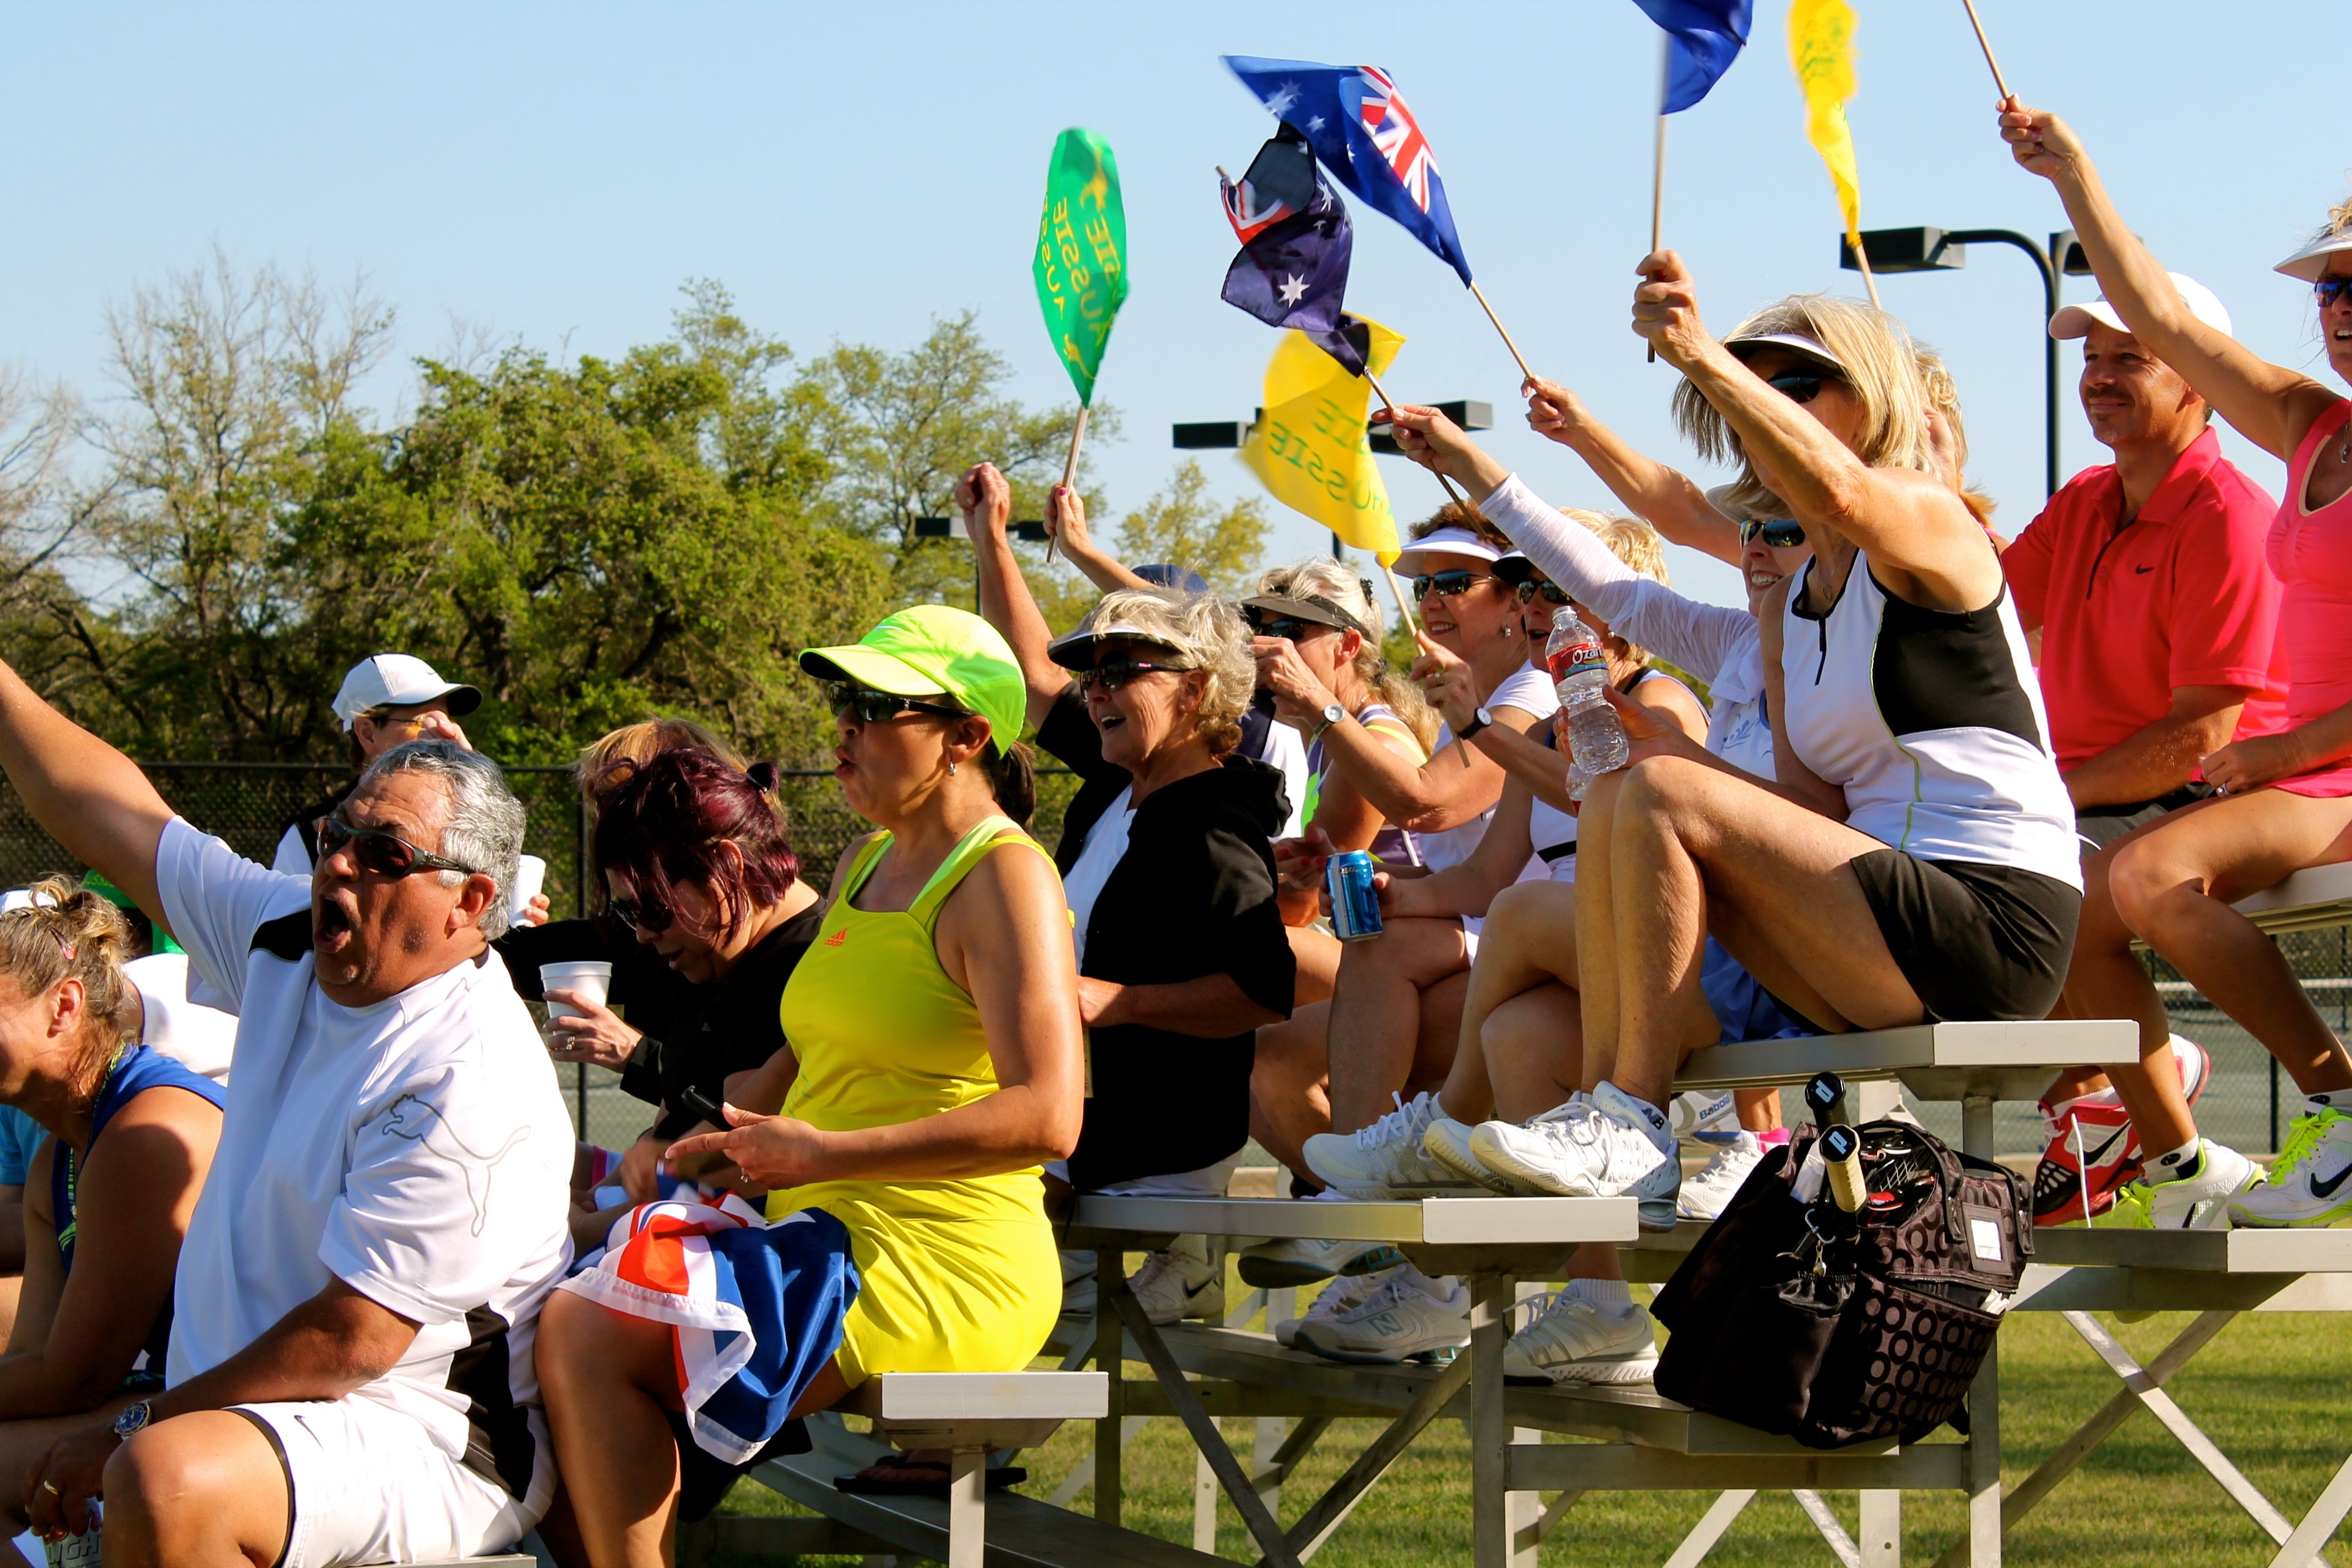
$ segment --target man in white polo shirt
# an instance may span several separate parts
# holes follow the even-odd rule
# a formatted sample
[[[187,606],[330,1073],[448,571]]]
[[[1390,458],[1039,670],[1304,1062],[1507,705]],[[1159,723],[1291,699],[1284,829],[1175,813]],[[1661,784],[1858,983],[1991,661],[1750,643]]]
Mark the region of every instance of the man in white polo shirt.
[[[178,819],[129,759],[65,720],[0,664],[0,765],[40,824],[170,930],[241,1017],[222,1139],[183,1248],[165,1391],[58,1440],[27,1493],[35,1530],[80,1530],[90,1498],[104,1498],[105,1555],[114,1563],[315,1565],[447,1560],[506,1550],[539,1521],[556,1488],[530,1356],[538,1309],[565,1268],[572,1134],[547,1055],[487,942],[504,930],[524,817],[494,763],[448,741],[416,741],[379,756],[322,827],[320,861],[308,879],[268,871]]]

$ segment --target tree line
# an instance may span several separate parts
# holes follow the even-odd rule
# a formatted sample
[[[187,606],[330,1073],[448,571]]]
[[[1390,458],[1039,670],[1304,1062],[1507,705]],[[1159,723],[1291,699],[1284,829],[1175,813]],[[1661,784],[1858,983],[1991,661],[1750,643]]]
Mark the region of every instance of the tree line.
[[[913,602],[972,603],[968,545],[917,536],[917,519],[950,514],[952,485],[971,460],[992,458],[1013,479],[1017,517],[1037,517],[1060,473],[1075,408],[1024,406],[971,312],[942,318],[909,350],[841,343],[806,359],[743,320],[719,284],[689,282],[667,338],[614,358],[560,359],[532,347],[483,341],[415,362],[413,410],[384,419],[358,401],[390,353],[395,313],[362,283],[339,292],[278,268],[240,269],[220,258],[135,292],[108,311],[106,395],[90,398],[0,371],[0,653],[78,721],[142,758],[334,760],[344,749],[329,703],[345,668],[373,650],[408,650],[486,692],[468,733],[509,763],[562,762],[606,729],[656,712],[702,718],[752,753],[803,763],[824,755],[831,723],[793,658],[801,647],[854,639],[888,611]],[[1253,581],[1267,525],[1257,501],[1218,506],[1189,461],[1115,531],[1126,558],[1189,563],[1227,591]],[[1094,590],[1026,545],[1024,563],[1049,618],[1073,622]],[[1097,405],[1089,435],[1115,435],[1117,412]]]

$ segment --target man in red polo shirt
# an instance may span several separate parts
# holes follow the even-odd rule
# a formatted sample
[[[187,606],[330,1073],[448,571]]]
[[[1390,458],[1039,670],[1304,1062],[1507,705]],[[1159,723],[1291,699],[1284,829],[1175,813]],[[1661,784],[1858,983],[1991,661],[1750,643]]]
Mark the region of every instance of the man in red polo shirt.
[[[2105,300],[2060,310],[2048,325],[2053,338],[2084,340],[2080,395],[2095,437],[2115,453],[2115,463],[2085,469],[2061,489],[2002,556],[2022,624],[2041,635],[2040,674],[2054,749],[2078,813],[2087,897],[2104,898],[2111,846],[2136,829],[2211,793],[2199,773],[2200,760],[2228,742],[2283,728],[2285,674],[2275,642],[2280,586],[2265,563],[2264,542],[2276,502],[2221,454],[2206,405],[2174,371],[2140,345]],[[2144,1152],[2105,1073],[2083,1068],[2061,1075],[2042,1103],[2051,1136],[2033,1184],[2036,1223],[2050,1225],[2084,1217],[2085,1185],[2093,1215],[2111,1208],[2116,1191],[2140,1173]],[[2231,321],[2217,297],[2190,279],[2170,277],[2198,319],[2227,334]],[[2176,1035],[2173,1043],[2185,1096],[2194,1100],[2210,1070],[2203,1049]]]

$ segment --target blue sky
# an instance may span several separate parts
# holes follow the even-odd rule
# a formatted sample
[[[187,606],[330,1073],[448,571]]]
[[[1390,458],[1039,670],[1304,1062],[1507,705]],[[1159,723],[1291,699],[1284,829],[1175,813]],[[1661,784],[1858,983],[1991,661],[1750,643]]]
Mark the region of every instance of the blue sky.
[[[102,396],[104,305],[220,246],[236,261],[315,267],[331,282],[361,270],[398,310],[401,356],[443,350],[457,319],[556,353],[613,353],[664,334],[686,279],[721,279],[753,321],[812,353],[837,339],[904,348],[939,314],[971,308],[1034,402],[1069,397],[1039,322],[1027,264],[1048,149],[1063,126],[1089,125],[1118,151],[1128,207],[1134,289],[1108,349],[1099,395],[1124,411],[1125,437],[1092,448],[1113,512],[1142,500],[1168,477],[1172,421],[1248,416],[1274,338],[1216,298],[1234,242],[1217,208],[1214,164],[1244,165],[1270,123],[1216,60],[1221,52],[1378,64],[1391,70],[1433,142],[1470,262],[1531,360],[1656,456],[1678,452],[1664,410],[1675,378],[1625,329],[1633,267],[1646,247],[1658,35],[1628,0],[1336,7],[1187,5],[410,5],[11,6],[0,69],[0,141],[12,150],[0,269],[0,358]],[[2331,24],[2309,6],[2151,0],[1979,0],[2010,82],[2083,131],[2132,224],[2169,264],[2216,289],[2257,352],[2298,367],[2316,363],[2309,292],[2269,271],[2347,190]],[[1802,129],[1777,0],[1760,0],[1751,48],[1706,102],[1672,123],[1665,234],[1690,259],[1716,330],[1783,292],[1861,287],[1835,268],[1836,206]],[[1861,92],[1852,105],[1867,226],[2063,227],[2049,187],[2014,170],[1991,128],[1993,91],[1958,0],[1858,0]],[[2040,289],[2021,255],[1979,247],[1962,272],[1882,279],[1885,303],[1949,356],[1967,405],[1977,477],[2014,532],[2042,498]],[[1560,503],[1608,503],[1580,463],[1518,425],[1513,363],[1450,271],[1387,220],[1360,211],[1350,304],[1410,337],[1388,385],[1405,399],[1480,398],[1497,405],[1494,447]],[[1678,580],[1705,597],[1735,600],[1736,575],[1677,552]],[[1433,481],[1391,459],[1389,484],[1403,514],[1435,502]],[[2074,405],[2068,350],[2065,472],[2100,458]],[[1204,455],[1221,493],[1253,494],[1255,482],[1227,454]],[[1322,536],[1286,512],[1275,549],[1301,554]],[[2229,435],[2232,454],[2275,493],[2280,467]],[[398,365],[370,390],[379,407],[404,402],[412,378]]]

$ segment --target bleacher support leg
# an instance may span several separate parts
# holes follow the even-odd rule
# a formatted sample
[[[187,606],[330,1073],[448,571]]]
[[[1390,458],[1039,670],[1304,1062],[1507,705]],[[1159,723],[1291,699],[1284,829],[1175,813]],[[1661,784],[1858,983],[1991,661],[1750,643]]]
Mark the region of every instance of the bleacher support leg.
[[[1902,1548],[1901,1523],[1901,1491],[1893,1489],[1864,1489],[1860,1492],[1860,1510],[1857,1537],[1861,1568],[1901,1568]]]
[[[1122,1377],[1124,1335],[1114,1296],[1126,1289],[1123,1252],[1105,1248],[1097,1252],[1097,1296],[1094,1366],[1108,1377],[1108,1406],[1105,1417],[1095,1425],[1094,1513],[1097,1521],[1115,1527],[1121,1523],[1121,1465],[1126,1400]]]
[[[1472,1463],[1475,1568],[1520,1568],[1532,1563],[1534,1554],[1515,1552],[1513,1522],[1507,1500],[1509,1428],[1505,1411],[1502,1362],[1515,1292],[1510,1279],[1498,1274],[1477,1274],[1466,1280],[1472,1293],[1468,1429]]]
[[[984,1447],[958,1448],[951,1452],[949,1494],[949,1543],[948,1568],[982,1568],[985,1548],[985,1486],[988,1455]]]
[[[1999,1349],[1996,1340],[1970,1389],[1967,1403],[1970,1429],[1969,1438],[1969,1538],[1970,1568],[2000,1568],[2002,1552],[2002,1510],[2000,1437]],[[1995,1102],[1988,1097],[1972,1097],[1962,1100],[1962,1152],[1990,1162],[1995,1157]]]

